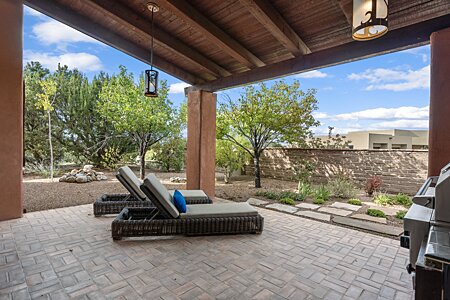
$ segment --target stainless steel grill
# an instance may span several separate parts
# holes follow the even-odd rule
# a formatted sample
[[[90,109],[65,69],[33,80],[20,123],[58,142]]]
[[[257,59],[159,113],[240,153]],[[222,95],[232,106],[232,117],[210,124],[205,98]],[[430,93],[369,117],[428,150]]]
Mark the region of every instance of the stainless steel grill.
[[[410,261],[407,267],[408,271],[412,276],[416,299],[425,299],[429,300],[438,299],[450,299],[450,205],[450,163],[441,170],[440,176],[429,177],[413,199],[413,204],[404,218],[404,233],[401,238],[401,246],[409,249],[410,253]]]

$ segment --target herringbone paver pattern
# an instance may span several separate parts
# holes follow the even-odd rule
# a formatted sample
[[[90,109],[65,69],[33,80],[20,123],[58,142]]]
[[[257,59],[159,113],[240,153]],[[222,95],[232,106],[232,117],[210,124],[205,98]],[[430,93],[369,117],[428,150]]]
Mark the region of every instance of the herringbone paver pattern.
[[[411,299],[411,279],[404,270],[407,260],[407,251],[399,247],[399,241],[263,209],[259,210],[265,218],[265,229],[262,235],[210,236],[204,237],[165,237],[113,242],[110,236],[110,224],[113,218],[93,218],[91,205],[80,206],[26,214],[22,219],[0,222],[0,299],[65,299],[69,298],[88,299],[214,299],[355,299]]]

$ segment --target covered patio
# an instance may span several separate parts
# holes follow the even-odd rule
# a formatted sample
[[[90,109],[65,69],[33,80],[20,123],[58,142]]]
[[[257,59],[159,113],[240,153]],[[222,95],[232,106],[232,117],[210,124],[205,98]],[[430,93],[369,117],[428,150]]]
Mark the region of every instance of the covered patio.
[[[2,0],[0,4],[0,32],[3,38],[0,54],[0,162],[4,169],[0,178],[0,299],[52,299],[78,298],[95,299],[109,298],[140,299],[245,298],[341,299],[410,299],[412,295],[411,279],[405,269],[408,259],[408,251],[399,247],[397,240],[258,208],[265,219],[265,231],[260,235],[152,238],[114,242],[111,238],[111,218],[94,218],[91,205],[81,206],[22,214],[23,119],[22,42],[23,3],[146,63],[150,62],[150,15],[146,1],[73,0]],[[186,91],[188,106],[187,189],[203,189],[213,199],[215,192],[216,91],[410,48],[431,43],[431,73],[429,175],[437,175],[442,167],[450,161],[450,133],[448,129],[450,109],[450,1],[407,0],[391,1],[389,9],[389,32],[381,38],[365,43],[353,41],[351,36],[352,0],[321,1],[257,0],[204,1],[156,0],[161,9],[155,17],[155,49],[154,66],[192,85]]]
[[[404,266],[408,259],[408,250],[399,247],[397,240],[263,209],[259,210],[265,219],[266,226],[262,235],[152,238],[112,242],[110,228],[111,218],[95,218],[92,214],[92,205],[78,206],[25,214],[23,218],[0,223],[0,299],[7,299],[117,299],[282,299],[411,299],[412,291],[411,279]]]

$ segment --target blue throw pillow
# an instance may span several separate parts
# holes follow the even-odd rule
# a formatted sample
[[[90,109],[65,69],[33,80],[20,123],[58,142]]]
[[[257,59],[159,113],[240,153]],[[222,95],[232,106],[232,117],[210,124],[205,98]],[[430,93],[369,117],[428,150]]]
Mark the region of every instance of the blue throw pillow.
[[[175,190],[173,197],[173,201],[175,206],[180,213],[186,213],[187,208],[186,207],[186,202],[184,196],[177,190]]]

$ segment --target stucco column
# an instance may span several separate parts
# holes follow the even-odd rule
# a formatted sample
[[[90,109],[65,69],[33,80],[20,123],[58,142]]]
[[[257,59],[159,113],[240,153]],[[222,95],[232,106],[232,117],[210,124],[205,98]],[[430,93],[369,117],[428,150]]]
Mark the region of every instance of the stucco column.
[[[4,220],[21,217],[22,213],[22,172],[23,150],[23,97],[22,74],[22,43],[23,21],[23,6],[22,1],[12,0],[2,0],[0,3],[0,34],[2,41],[0,45],[0,164],[1,169],[0,176],[0,220]]]
[[[431,75],[430,98],[429,143],[429,155],[428,176],[439,175],[441,168],[450,162],[450,28],[432,33],[430,40],[431,44]]]
[[[186,170],[187,182],[187,189],[202,189],[211,198],[215,198],[215,161],[216,139],[216,94],[204,91],[192,91],[188,93],[188,120]]]

